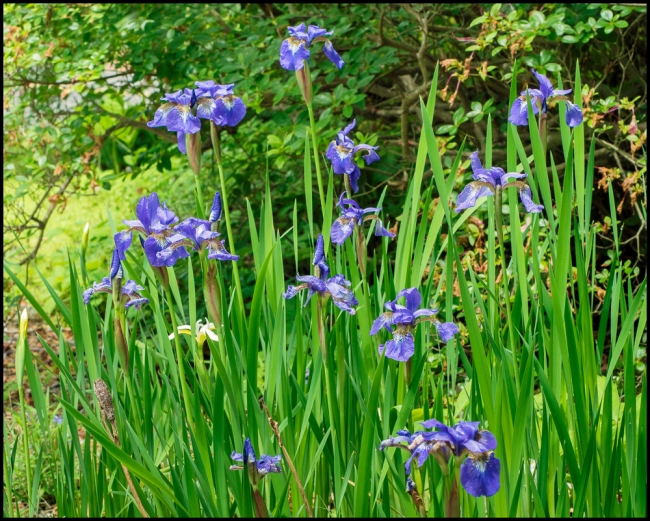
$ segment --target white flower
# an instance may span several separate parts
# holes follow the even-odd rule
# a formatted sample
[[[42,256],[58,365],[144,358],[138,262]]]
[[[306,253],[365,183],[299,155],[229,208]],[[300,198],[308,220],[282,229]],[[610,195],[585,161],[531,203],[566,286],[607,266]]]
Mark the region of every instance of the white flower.
[[[202,346],[208,336],[212,341],[218,341],[218,336],[212,331],[216,329],[214,323],[210,323],[206,317],[206,323],[202,324],[202,319],[197,320],[196,327],[196,340],[198,345]],[[183,325],[178,327],[178,333],[181,334],[191,335],[191,325]],[[174,339],[175,335],[174,333],[169,335],[169,340]]]

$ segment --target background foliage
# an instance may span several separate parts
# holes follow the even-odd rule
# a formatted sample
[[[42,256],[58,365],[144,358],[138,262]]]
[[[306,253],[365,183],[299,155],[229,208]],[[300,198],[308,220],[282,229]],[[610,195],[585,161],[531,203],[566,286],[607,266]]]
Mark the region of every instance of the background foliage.
[[[87,377],[115,378],[116,360],[109,359],[105,371],[92,356],[110,335],[105,305],[79,316],[81,287],[104,276],[112,244],[112,223],[132,217],[138,197],[157,189],[179,216],[193,213],[192,182],[185,157],[179,157],[174,135],[147,127],[162,94],[206,78],[232,83],[249,108],[244,122],[221,136],[246,305],[250,310],[263,259],[276,244],[262,308],[262,349],[257,363],[242,364],[242,321],[227,347],[232,366],[217,370],[224,381],[235,381],[248,367],[276,418],[284,418],[290,447],[314,496],[329,498],[328,472],[334,472],[335,505],[319,504],[321,512],[388,514],[392,505],[375,499],[389,497],[409,514],[399,476],[387,458],[379,460],[362,427],[366,404],[382,407],[383,421],[372,426],[386,438],[396,423],[436,414],[490,417],[489,401],[508,402],[512,416],[498,419],[501,444],[514,451],[508,440],[520,401],[535,411],[529,438],[519,446],[532,466],[511,467],[504,488],[509,495],[487,505],[475,501],[463,506],[476,513],[568,514],[570,503],[596,515],[626,515],[646,509],[640,497],[644,432],[645,321],[633,327],[646,305],[642,282],[645,247],[646,17],[644,6],[600,4],[488,5],[419,6],[317,5],[83,5],[4,5],[4,252],[9,266],[46,307],[42,315],[61,317],[73,330],[73,343],[60,336],[57,359],[63,375],[63,398],[86,412],[86,423],[68,409],[63,429],[44,427],[54,413],[37,383],[39,372],[28,364],[26,370],[34,395],[34,447],[55,447],[58,452],[33,454],[44,483],[56,483],[53,495],[31,492],[36,499],[79,498],[79,503],[62,505],[61,515],[102,514],[101,494],[110,493],[91,474],[107,467],[116,481],[110,492],[127,489],[117,463],[126,456],[112,448],[94,460],[90,438],[75,438],[76,420],[97,439],[91,405],[83,400]],[[305,368],[318,364],[315,348],[308,362],[307,314],[294,303],[276,305],[281,283],[309,270],[311,235],[304,224],[293,228],[291,240],[274,237],[307,218],[303,158],[307,113],[293,77],[278,66],[278,49],[288,26],[307,20],[335,31],[336,48],[347,63],[341,74],[316,52],[312,65],[320,143],[326,143],[355,116],[359,141],[380,145],[381,161],[363,169],[360,205],[374,205],[384,192],[383,209],[408,243],[416,232],[398,227],[432,219],[443,192],[434,174],[452,180],[446,195],[451,201],[469,178],[467,157],[474,148],[504,167],[510,162],[506,116],[513,74],[519,87],[533,79],[529,66],[574,88],[576,61],[580,63],[585,136],[595,188],[588,204],[593,225],[593,257],[580,258],[572,240],[570,260],[571,330],[565,331],[570,354],[588,354],[597,336],[597,358],[578,366],[585,379],[585,397],[569,380],[540,378],[551,368],[534,366],[526,347],[535,341],[549,350],[556,339],[544,329],[551,314],[533,306],[523,342],[514,361],[496,348],[507,338],[485,294],[478,298],[474,288],[494,281],[494,252],[489,251],[488,211],[485,206],[455,226],[455,248],[467,250],[458,262],[474,276],[471,301],[466,284],[452,279],[454,261],[446,261],[447,223],[435,232],[431,261],[419,261],[427,298],[445,298],[444,311],[469,324],[465,309],[486,305],[493,323],[462,327],[459,350],[433,350],[421,363],[423,396],[436,399],[413,402],[417,388],[405,390],[402,372],[393,365],[376,368],[376,380],[362,372],[364,364],[337,354],[340,389],[353,413],[336,420],[342,436],[335,441],[317,427],[329,424],[325,406],[314,410],[314,423],[302,408],[319,393],[301,385]],[[205,512],[224,514],[222,500],[198,502],[191,494],[195,479],[209,479],[209,472],[191,466],[190,454],[214,449],[197,442],[168,411],[182,408],[177,383],[156,381],[148,398],[123,389],[124,406],[136,403],[120,427],[126,450],[141,467],[138,476],[153,494],[149,507],[163,513]],[[245,383],[228,396],[229,410],[217,410],[227,390],[194,380],[196,407],[210,408],[210,426],[223,416],[238,418],[222,435],[240,451],[238,429],[260,430],[262,439],[272,439]],[[548,173],[559,219],[562,194],[572,190],[557,112],[551,114]],[[410,265],[395,240],[386,248],[372,238],[374,277],[384,277],[386,297],[412,276],[396,269]],[[438,88],[433,124],[442,166],[415,168],[419,137],[428,131],[419,98]],[[5,460],[18,470],[30,456],[17,451],[15,427],[24,432],[28,422],[14,416],[5,430]],[[79,275],[70,272],[65,247],[78,244],[85,222],[91,222],[90,242]],[[371,482],[374,504],[358,500],[367,490],[355,488],[365,464],[382,465],[383,479]],[[553,296],[549,274],[557,244],[541,225],[542,271]],[[167,319],[165,302],[137,316],[148,336]],[[477,337],[487,345],[494,395],[484,394]],[[20,293],[5,271],[5,323],[13,319]],[[202,180],[207,194],[219,187],[207,139]],[[279,513],[284,513],[285,482],[267,481],[266,495]],[[166,345],[163,334],[154,348],[133,337],[134,346],[147,350],[143,360],[156,366]],[[534,482],[532,463],[542,464],[545,449],[551,453],[549,482]],[[183,263],[176,271],[181,295],[194,295],[194,280]],[[105,515],[132,515],[136,510],[127,492]],[[31,480],[19,471],[9,489],[26,501]],[[350,323],[333,322],[332,348],[346,341]],[[201,301],[178,305],[183,318],[206,315]],[[272,379],[271,359],[292,377],[287,389]],[[241,508],[246,508],[246,491],[229,475],[228,480]],[[414,179],[428,188],[422,201],[409,199]],[[519,128],[526,156],[535,155],[534,138]],[[140,420],[152,410],[161,420],[159,432]],[[542,496],[519,506],[517,487]],[[583,428],[599,424],[597,452]],[[378,310],[385,299],[376,285],[368,301]],[[588,398],[607,396],[601,418]],[[355,337],[350,342],[371,354],[375,344]],[[572,451],[576,451],[584,483],[575,481]],[[43,286],[34,265],[55,285],[56,293]],[[364,434],[363,446],[353,450],[343,443]],[[529,281],[540,292],[540,273],[526,272]],[[337,469],[317,461],[322,453],[332,462],[338,449]],[[137,373],[148,381],[155,367],[145,365]],[[561,415],[569,425],[565,433],[551,420]],[[440,61],[439,84],[431,86],[435,62]],[[285,419],[296,410],[301,433]],[[258,214],[260,243],[250,239]],[[557,396],[565,394],[558,405],[548,398],[549,384]],[[224,470],[215,450],[214,475]],[[340,194],[342,180],[334,176],[333,193]],[[381,379],[383,402],[373,390]],[[425,231],[418,233],[418,249],[424,246]],[[182,507],[165,500],[166,494],[180,500]],[[527,294],[520,285],[514,305]],[[222,498],[225,491],[200,485]],[[513,370],[517,389],[507,386]],[[287,343],[282,359],[272,357]],[[244,407],[257,413],[244,420]],[[289,320],[287,331],[273,326]],[[29,513],[43,506],[32,500]],[[514,228],[506,236],[516,246]],[[626,495],[618,497],[619,477]]]

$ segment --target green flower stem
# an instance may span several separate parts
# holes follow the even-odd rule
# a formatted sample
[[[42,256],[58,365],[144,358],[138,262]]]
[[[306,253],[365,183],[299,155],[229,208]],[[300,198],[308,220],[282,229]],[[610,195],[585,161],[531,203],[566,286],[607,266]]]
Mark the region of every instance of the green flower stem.
[[[175,345],[178,361],[181,390],[188,420],[190,427],[193,423],[193,417],[192,410],[189,399],[189,389],[187,388],[185,372],[183,364],[183,353],[181,348],[177,322],[174,310],[173,309],[173,303],[171,291],[168,285],[165,288],[165,293],[169,308],[174,336]]]
[[[449,476],[445,478],[445,492],[444,505],[445,517],[450,518],[460,518],[460,497],[458,487],[458,473],[455,469]]]
[[[353,193],[350,181],[348,174],[344,174],[344,181],[347,194],[346,194],[348,198],[352,198],[353,194]]]
[[[312,142],[313,152],[316,169],[317,179],[321,204],[321,208],[325,211],[325,197],[321,172],[320,165],[320,160],[318,150],[316,128],[313,109],[311,104],[307,103],[311,129]]]
[[[199,219],[205,219],[205,204],[202,193],[199,176],[199,175],[194,174],[195,187],[196,191],[198,200],[199,208],[197,208],[198,214]]]
[[[547,148],[547,114],[540,111],[539,126],[539,130],[542,143],[543,152],[546,156]]]
[[[495,214],[497,233],[500,248],[501,258],[501,272],[502,270],[501,284],[503,287],[509,338],[510,343],[513,354],[516,354],[514,333],[509,299],[510,297],[507,270],[507,261],[505,252],[505,248],[503,236],[502,211],[502,196],[503,194],[501,186],[497,186],[494,197],[495,205]],[[517,378],[518,371],[515,371],[515,378]]]
[[[223,167],[221,159],[221,152],[218,128],[211,120],[210,127],[213,148],[215,155],[220,178],[221,190],[221,195],[227,230],[229,251],[234,255],[236,254],[235,247],[230,218],[227,189]],[[236,286],[240,309],[244,309],[244,303],[237,263],[233,261],[233,276]]]
[[[27,492],[28,502],[30,502],[32,497],[32,475],[31,460],[29,448],[29,430],[27,427],[26,412],[26,408],[22,378],[22,370],[20,376],[20,381],[17,381],[18,386],[21,416],[23,436],[23,450],[25,459]],[[27,338],[21,339],[25,344],[24,349],[27,356],[31,356],[31,352],[27,353],[28,348],[27,343]]]

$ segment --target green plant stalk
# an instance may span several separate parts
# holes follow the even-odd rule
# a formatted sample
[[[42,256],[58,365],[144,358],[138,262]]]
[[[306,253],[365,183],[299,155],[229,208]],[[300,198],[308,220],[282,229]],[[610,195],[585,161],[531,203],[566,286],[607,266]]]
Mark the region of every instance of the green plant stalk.
[[[502,196],[503,194],[501,186],[497,186],[494,197],[495,205],[495,216],[497,232],[499,242],[501,257],[501,268],[502,272],[501,283],[503,287],[509,338],[511,349],[516,362],[516,356],[515,341],[511,316],[509,287],[507,275],[507,261],[505,252],[505,248],[503,236],[502,209]],[[514,370],[515,379],[518,379],[518,371]]]
[[[23,449],[26,466],[27,492],[28,502],[31,502],[32,494],[32,478],[31,459],[29,449],[29,437],[26,416],[26,407],[22,382],[22,376],[18,382],[19,400],[20,401],[21,417],[23,428],[22,439],[23,437]],[[27,340],[24,339],[26,349]]]
[[[346,190],[346,194],[348,198],[352,198],[353,197],[353,193],[350,181],[348,174],[344,174],[344,181]]]
[[[445,490],[444,505],[445,517],[450,518],[460,518],[460,497],[458,487],[458,472],[455,465],[454,470],[449,473],[449,476],[444,477],[444,486]]]
[[[190,427],[193,423],[193,417],[192,408],[189,399],[189,389],[187,388],[185,372],[183,361],[183,355],[180,343],[180,335],[178,331],[178,327],[176,317],[173,308],[173,301],[169,285],[165,285],[165,291],[166,299],[168,303],[174,335],[175,346],[178,360],[180,382],[181,386],[181,390],[188,420]]]
[[[120,276],[113,278],[112,285],[112,295],[114,311],[113,323],[114,329],[115,344],[117,348],[119,358],[125,372],[129,372],[129,365],[128,344],[126,339],[128,335],[126,327],[126,313],[121,293],[122,283]]]
[[[356,248],[357,250],[357,258],[363,281],[365,282],[366,276],[367,254],[366,244],[365,240],[365,236],[362,227],[363,221],[356,226],[357,234],[356,236],[357,240]],[[347,178],[347,174],[345,177]]]
[[[4,473],[5,489],[6,491],[9,517],[12,518],[16,516],[14,516],[13,501],[13,493],[11,469],[9,463],[7,453],[8,442],[6,437],[7,429],[6,422],[4,425],[5,437],[3,445],[3,460],[5,472]]]
[[[199,176],[194,173],[195,188],[200,207],[199,218],[203,219],[205,216],[205,204],[202,193]]]
[[[313,109],[311,103],[307,103],[310,122],[312,140],[313,152],[316,169],[317,178],[321,207],[325,212],[325,197],[321,172],[320,165],[320,160],[318,150],[317,140],[316,127]],[[349,179],[346,185],[346,190],[349,183]],[[347,181],[347,175],[345,177]],[[351,197],[351,192],[349,194]]]
[[[547,148],[547,113],[542,113],[540,109],[539,126],[539,130],[542,143],[542,147],[544,155],[546,156]]]
[[[221,195],[223,206],[223,213],[225,217],[228,236],[229,250],[234,256],[236,253],[230,218],[227,189],[226,185],[224,172],[221,157],[221,152],[218,129],[214,122],[210,121],[210,131],[213,148],[215,155],[220,178],[221,190]],[[245,309],[244,304],[239,273],[237,263],[233,261],[233,276],[236,286],[240,309]]]

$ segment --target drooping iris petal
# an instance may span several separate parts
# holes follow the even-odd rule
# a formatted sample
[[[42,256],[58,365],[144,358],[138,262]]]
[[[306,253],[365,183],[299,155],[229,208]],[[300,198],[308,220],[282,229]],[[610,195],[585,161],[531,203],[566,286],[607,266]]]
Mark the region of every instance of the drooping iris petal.
[[[352,150],[348,149],[343,150],[339,149],[333,140],[328,147],[326,154],[326,156],[332,163],[332,168],[334,173],[340,175],[349,172],[347,171],[353,169],[351,158],[352,158]]]
[[[480,497],[485,496],[489,497],[497,493],[500,487],[500,463],[499,459],[495,457],[493,453],[485,454],[470,454],[461,466],[460,473],[461,483],[464,489],[471,495],[475,497]]]
[[[234,460],[234,461],[238,461],[243,462],[244,460],[243,454],[233,451],[231,454],[230,458]]]
[[[373,336],[379,332],[383,326],[384,327],[391,333],[393,332],[389,326],[391,323],[391,318],[390,314],[382,313],[378,318],[374,320],[373,324],[370,331],[370,335]]]
[[[414,354],[414,338],[410,333],[402,334],[394,333],[392,340],[387,341],[385,345],[379,345],[379,352],[380,355],[386,352],[386,357],[398,361],[404,362],[409,360]]]
[[[94,293],[94,292],[93,288],[89,288],[83,292],[83,299],[85,304],[88,305],[90,301],[90,299]]]
[[[468,184],[458,196],[455,212],[458,213],[463,210],[474,207],[477,201],[480,197],[493,195],[492,191],[487,187],[478,185],[473,182]]]
[[[443,323],[436,323],[435,325],[438,332],[441,338],[445,343],[452,339],[454,335],[458,334],[459,330],[457,326],[452,322],[447,322]]]
[[[332,225],[330,231],[331,242],[338,245],[343,244],[346,239],[352,234],[355,224],[355,220],[343,218],[338,218]]]
[[[283,298],[288,299],[290,299],[296,296],[301,290],[302,289],[292,285],[288,285],[286,292],[282,293]]]
[[[519,97],[513,102],[510,112],[508,120],[511,123],[518,126],[528,126],[528,116],[526,100]]]
[[[292,37],[283,41],[280,51],[280,63],[282,67],[287,70],[301,70],[304,66],[304,61],[309,59],[310,51],[305,46],[305,42],[294,37]]]
[[[380,157],[375,151],[379,146],[373,146],[361,144],[354,147],[353,152],[355,154],[365,151],[369,152],[366,154],[362,154],[362,157],[367,165],[368,165],[380,159]]]
[[[171,109],[167,115],[166,120],[168,131],[181,131],[187,134],[193,134],[200,131],[201,126],[200,119],[192,114],[189,105],[177,105]]]
[[[151,128],[155,127],[166,126],[166,121],[167,115],[171,109],[175,105],[172,103],[166,103],[157,108],[156,112],[152,121],[147,122],[147,126]]]
[[[581,124],[583,120],[583,115],[581,110],[579,106],[570,102],[566,102],[567,106],[566,115],[566,124],[572,128],[577,126]]]
[[[216,99],[215,106],[213,113],[213,119],[218,126],[236,126],[244,117],[246,113],[246,106],[240,98],[230,95]]]
[[[411,464],[413,459],[417,458],[418,467],[422,466],[426,460],[429,454],[429,445],[424,443],[415,448],[411,456],[405,464],[405,469],[407,474],[411,474]]]
[[[210,95],[204,96],[198,98],[197,103],[197,117],[210,120],[213,116],[213,113],[216,107],[216,102]]]
[[[339,69],[341,69],[345,63],[340,56],[336,51],[330,41],[326,41],[324,45],[323,50],[327,58]]]
[[[536,204],[532,199],[532,193],[530,187],[526,186],[524,189],[519,191],[520,200],[524,205],[527,212],[532,213],[537,213],[541,212],[545,206]]]
[[[187,153],[187,149],[185,136],[185,132],[179,131],[177,133],[177,143],[179,150],[182,154],[186,154]]]
[[[229,253],[224,246],[225,240],[221,242],[221,248],[211,249],[208,255],[208,259],[214,259],[222,261],[237,261],[240,256]]]
[[[375,232],[375,236],[394,237],[396,236],[395,233],[391,232],[383,226],[383,224],[381,220],[376,221]]]
[[[359,167],[355,164],[353,169],[352,171],[348,173],[348,176],[350,181],[350,185],[354,193],[356,193],[359,189],[358,185],[358,181],[361,175],[361,173]]]
[[[416,318],[424,316],[431,316],[436,315],[438,311],[437,307],[436,309],[428,309],[424,308],[416,311],[412,315]]]
[[[149,302],[150,301],[146,298],[142,297],[138,298],[135,298],[130,300],[125,304],[125,308],[135,307],[136,309],[140,309],[142,305],[148,304]]]
[[[495,450],[497,446],[497,442],[496,438],[490,431],[486,430],[480,430],[475,436],[474,440],[482,445],[486,450],[491,451]]]

